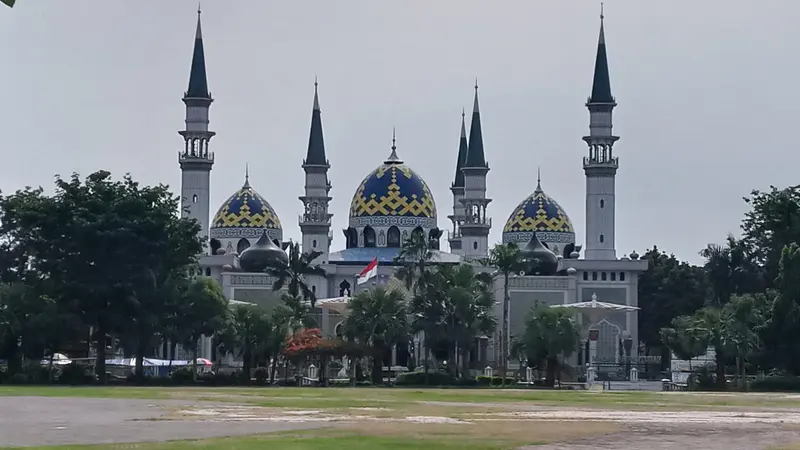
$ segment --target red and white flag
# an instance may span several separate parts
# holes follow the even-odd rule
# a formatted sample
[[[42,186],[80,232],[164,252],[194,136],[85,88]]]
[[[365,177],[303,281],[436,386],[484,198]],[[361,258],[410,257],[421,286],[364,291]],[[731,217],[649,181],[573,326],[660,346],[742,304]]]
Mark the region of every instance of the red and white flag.
[[[357,284],[360,285],[365,283],[371,279],[377,276],[378,270],[378,261],[376,257],[372,262],[367,265],[361,272],[357,280]]]

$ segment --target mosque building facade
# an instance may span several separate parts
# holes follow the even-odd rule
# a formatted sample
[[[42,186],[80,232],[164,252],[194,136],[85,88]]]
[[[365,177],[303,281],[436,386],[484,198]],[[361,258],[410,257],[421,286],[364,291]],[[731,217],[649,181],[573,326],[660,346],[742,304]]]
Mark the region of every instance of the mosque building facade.
[[[487,194],[489,166],[483,140],[477,87],[468,131],[463,114],[458,151],[453,153],[456,170],[451,186],[452,206],[447,234],[449,252],[439,248],[444,236],[437,215],[437,206],[426,181],[403,160],[393,138],[387,157],[358,184],[350,204],[348,227],[340,238],[345,248],[333,251],[330,166],[324,142],[319,95],[315,84],[308,148],[301,165],[305,178],[304,192],[299,197],[304,209],[299,218],[303,252],[319,251],[317,261],[326,274],[306,279],[317,298],[346,297],[377,285],[396,285],[395,262],[403,242],[416,233],[428,238],[432,249],[431,264],[471,263],[480,271],[496,271],[484,265],[490,249],[489,235],[492,225]],[[586,105],[590,119],[589,134],[583,138],[589,150],[582,160],[586,181],[585,247],[577,244],[575,229],[565,209],[542,189],[541,180],[508,216],[502,232],[502,243],[515,243],[534,265],[509,277],[508,328],[482,337],[471,359],[474,367],[497,366],[500,360],[499,343],[524,332],[526,315],[536,305],[569,304],[594,300],[635,307],[638,303],[638,276],[648,265],[633,252],[618,259],[615,246],[615,179],[619,161],[613,150],[618,137],[612,134],[612,115],[616,102],[611,92],[602,15],[592,90]],[[194,218],[202,225],[202,235],[209,238],[208,252],[201,257],[199,273],[219,280],[227,299],[270,306],[280,301],[280,293],[272,290],[274,279],[263,270],[267,260],[287,261],[282,222],[270,203],[253,188],[247,173],[241,188],[232,194],[212,215],[210,207],[210,177],[215,160],[210,143],[215,133],[209,130],[209,112],[213,99],[208,89],[201,23],[198,17],[189,85],[183,99],[186,109],[184,147],[180,153],[182,216]],[[581,365],[589,361],[615,362],[624,354],[636,357],[638,338],[637,312],[608,312],[589,324],[587,315],[581,315],[587,342],[573,359]],[[332,336],[343,319],[342,312],[316,307],[314,317],[324,332]],[[422,360],[422,345],[417,338],[412,347],[394,350],[389,365],[405,365],[412,351],[417,362]],[[496,314],[499,325],[503,323],[504,278],[495,276]],[[378,259],[378,275],[372,282],[358,286],[357,275],[374,259]],[[213,358],[214,352],[209,340],[202,341],[200,357]]]

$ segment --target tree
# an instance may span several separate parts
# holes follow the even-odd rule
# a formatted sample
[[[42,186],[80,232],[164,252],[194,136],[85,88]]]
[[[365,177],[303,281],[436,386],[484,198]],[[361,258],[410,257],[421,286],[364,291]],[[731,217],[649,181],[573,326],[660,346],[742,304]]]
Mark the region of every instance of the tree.
[[[186,293],[187,307],[184,311],[181,327],[185,332],[185,340],[179,344],[192,349],[192,363],[193,375],[196,380],[196,362],[198,355],[198,341],[204,336],[210,336],[215,332],[224,328],[229,312],[229,302],[224,296],[220,285],[215,280],[205,277],[199,277],[191,281]]]
[[[414,333],[423,332],[425,350],[424,361],[424,368],[426,375],[429,369],[431,349],[436,347],[438,342],[444,315],[443,303],[435,300],[436,288],[431,287],[429,281],[432,276],[427,266],[433,255],[430,244],[424,233],[415,231],[403,243],[401,249],[394,261],[399,266],[394,275],[405,283],[406,288],[411,292],[412,298],[410,311],[413,315],[412,326]]]
[[[348,304],[348,315],[344,322],[345,333],[353,336],[362,344],[371,349],[373,358],[372,375],[373,384],[378,384],[382,382],[382,361],[385,354],[391,347],[406,340],[408,333],[407,311],[404,298],[399,292],[379,286],[369,290],[359,292]]]
[[[68,181],[56,176],[55,195],[45,196],[42,189],[27,188],[9,196],[0,196],[0,234],[4,248],[24,260],[39,280],[47,280],[50,290],[47,294],[70,311],[78,314],[85,325],[92,328],[97,356],[96,371],[101,381],[105,380],[106,342],[113,334],[130,333],[130,319],[146,308],[137,302],[136,292],[147,269],[153,270],[160,277],[170,271],[154,265],[166,251],[180,247],[181,254],[198,254],[203,247],[197,237],[201,228],[195,221],[177,218],[178,199],[169,192],[167,186],[142,187],[128,176],[119,181],[113,181],[109,172],[99,171],[90,175],[82,182],[76,173]],[[186,239],[177,238],[171,233],[178,233]]]
[[[488,264],[496,268],[504,276],[504,289],[502,323],[502,329],[500,335],[500,348],[502,371],[502,383],[505,384],[505,380],[508,367],[508,359],[509,355],[508,342],[510,341],[509,330],[509,307],[510,303],[509,290],[509,278],[512,273],[516,273],[520,268],[522,263],[522,258],[518,247],[513,243],[495,245],[490,252]]]
[[[793,243],[783,249],[779,264],[779,272],[776,282],[776,292],[768,293],[773,299],[769,309],[769,313],[765,325],[763,335],[765,346],[765,357],[774,367],[790,371],[795,374],[800,374],[800,348],[795,337],[800,335],[800,247]]]
[[[1,1],[6,5],[10,7],[13,7],[15,3],[16,0],[0,0]]]
[[[708,347],[708,343],[701,334],[696,332],[694,328],[694,318],[689,315],[683,315],[673,319],[670,327],[661,328],[660,333],[662,342],[674,353],[676,357],[682,360],[688,360],[690,365],[690,372],[692,371],[691,366],[691,360],[705,353]]]
[[[250,382],[251,366],[261,360],[269,361],[269,356],[277,356],[277,353],[272,353],[273,334],[275,330],[272,322],[266,311],[252,305],[238,305],[232,310],[224,327],[220,332],[218,341],[223,351],[240,357],[243,363],[242,376],[246,382]]]
[[[639,316],[639,340],[644,342],[648,348],[655,348],[663,345],[659,329],[668,328],[677,317],[691,315],[705,305],[707,290],[703,268],[680,261],[673,255],[668,254],[655,246],[642,255],[642,259],[648,261],[648,269],[639,275],[638,286],[638,305],[641,309]],[[668,355],[662,353],[662,360],[666,363]]]
[[[456,361],[456,355],[460,356],[464,374],[468,373],[469,365],[468,357],[475,344],[476,336],[484,334],[489,334],[494,331],[496,320],[492,312],[494,301],[491,288],[492,284],[491,275],[484,273],[476,274],[473,266],[466,264],[460,264],[456,266],[441,266],[434,276],[436,291],[433,295],[441,298],[436,299],[444,304],[445,316],[442,329],[444,338],[449,342],[452,356],[449,360]],[[448,366],[457,370],[457,365]]]
[[[532,310],[526,323],[526,328],[523,341],[529,361],[546,361],[546,370],[545,385],[554,387],[556,374],[559,369],[559,357],[568,357],[576,350],[579,340],[579,328],[569,313],[563,310],[541,307]]]
[[[743,199],[752,208],[746,214],[742,223],[743,241],[747,248],[752,254],[756,263],[763,267],[765,287],[773,287],[779,274],[779,266],[783,249],[793,243],[800,242],[800,186],[792,186],[782,189],[770,185],[770,190],[766,192],[754,190],[749,198]]]
[[[711,305],[720,307],[728,303],[733,295],[760,290],[760,278],[757,267],[753,261],[744,242],[729,235],[724,245],[710,244],[704,249],[699,254],[707,260],[704,266],[706,273]]]
[[[316,251],[305,253],[301,252],[299,243],[290,243],[288,249],[289,262],[286,266],[270,267],[266,269],[267,273],[276,278],[272,290],[277,291],[287,285],[289,295],[295,298],[299,298],[310,302],[312,309],[315,305],[316,297],[314,293],[306,282],[304,277],[314,275],[321,276],[325,276],[325,270],[313,262],[323,253]]]

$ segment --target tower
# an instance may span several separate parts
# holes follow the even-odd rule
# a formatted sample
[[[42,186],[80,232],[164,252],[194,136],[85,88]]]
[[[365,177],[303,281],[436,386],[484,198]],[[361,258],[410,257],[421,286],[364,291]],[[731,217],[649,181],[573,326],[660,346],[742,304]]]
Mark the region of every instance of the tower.
[[[461,227],[461,239],[462,249],[460,253],[467,260],[488,256],[488,237],[491,227],[491,219],[487,217],[486,212],[487,206],[492,200],[486,197],[486,178],[489,168],[485,158],[482,136],[478,95],[478,87],[476,81],[474,103],[466,157],[462,169],[464,179],[463,198],[461,202],[465,210],[464,221]]]
[[[586,178],[586,242],[585,259],[602,260],[616,260],[615,243],[615,177],[618,167],[618,160],[613,153],[613,145],[619,138],[612,134],[612,112],[617,103],[611,93],[610,81],[604,32],[603,15],[601,11],[601,23],[595,65],[592,92],[586,103],[590,117],[590,134],[582,138],[588,145],[588,156],[584,157],[583,166]]]
[[[448,217],[452,224],[452,229],[448,239],[451,253],[462,254],[461,226],[465,219],[465,210],[462,201],[464,197],[464,179],[463,167],[466,158],[468,147],[468,143],[465,125],[465,114],[462,109],[462,117],[461,130],[454,182],[452,184],[450,189],[453,194],[453,214]]]
[[[210,105],[213,101],[208,89],[200,15],[198,10],[196,33],[188,88],[182,99],[186,106],[185,121],[185,129],[178,133],[184,138],[184,149],[180,152],[178,158],[182,174],[181,185],[182,217],[194,218],[201,226],[201,236],[206,239],[209,233],[210,207],[210,174],[214,161],[214,153],[209,151],[209,141],[216,134],[208,129]]]
[[[317,261],[327,262],[332,238],[330,231],[332,215],[328,209],[331,198],[329,194],[332,185],[328,179],[329,162],[326,157],[318,92],[318,85],[315,80],[314,87],[314,97],[310,131],[307,153],[302,166],[305,173],[305,194],[298,198],[304,203],[304,212],[299,219],[302,236],[302,247],[305,252],[317,251],[322,253]]]

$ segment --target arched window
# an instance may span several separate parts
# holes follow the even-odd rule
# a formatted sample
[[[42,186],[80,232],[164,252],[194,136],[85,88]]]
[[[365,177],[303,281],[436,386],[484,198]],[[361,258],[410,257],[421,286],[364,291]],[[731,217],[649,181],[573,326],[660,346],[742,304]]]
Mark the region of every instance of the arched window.
[[[599,242],[602,243],[604,242],[604,236],[602,233],[599,237]]]
[[[420,236],[424,238],[425,234],[423,229],[420,227],[415,227],[412,232],[412,236]]]
[[[195,193],[192,200],[194,204],[198,202],[198,197]]]
[[[351,227],[345,230],[346,242],[346,248],[358,248],[358,235],[355,229]]]
[[[391,226],[387,232],[387,247],[394,248],[399,248],[401,245],[399,228],[396,226]]]
[[[316,294],[316,286],[314,285],[312,285],[311,288],[312,293],[315,294]]]
[[[607,279],[607,274],[606,272],[602,272],[601,275],[601,279],[602,281],[606,281]]]
[[[339,296],[341,297],[346,296],[350,296],[351,291],[351,287],[350,283],[346,280],[344,280],[339,286]]]
[[[211,270],[210,268],[206,268],[205,271],[205,275],[209,277],[211,276]]]
[[[237,252],[241,255],[246,249],[250,247],[250,243],[249,242],[246,238],[241,238],[243,239],[240,239],[237,245]]]
[[[599,205],[601,209],[604,208],[604,200],[602,199],[600,199]]]
[[[317,245],[317,241],[316,240],[312,240],[312,248],[315,249],[316,249]]]
[[[473,241],[473,249],[476,250],[478,249],[478,244],[476,240],[474,243]]]
[[[374,229],[370,226],[365,227],[363,232],[364,238],[364,247],[368,248],[372,248],[376,246],[376,235]]]

